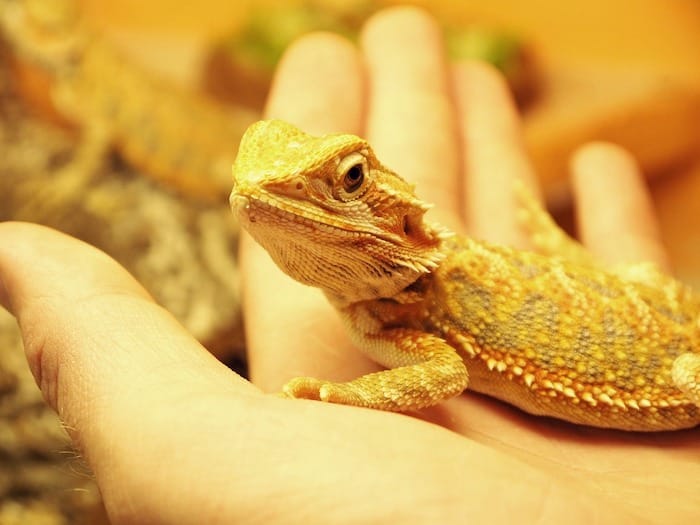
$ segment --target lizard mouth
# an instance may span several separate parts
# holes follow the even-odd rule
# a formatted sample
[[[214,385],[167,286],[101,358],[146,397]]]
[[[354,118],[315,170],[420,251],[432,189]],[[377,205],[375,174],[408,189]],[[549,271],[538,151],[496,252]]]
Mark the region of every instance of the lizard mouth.
[[[302,207],[289,199],[284,199],[268,193],[260,195],[246,195],[235,191],[231,194],[230,201],[232,209],[253,228],[256,223],[268,224],[274,222],[278,222],[283,225],[296,224],[310,230],[310,234],[316,231],[326,231],[348,237],[374,236],[393,243],[395,239],[389,238],[385,232],[377,232],[360,229],[349,224],[345,221],[335,219],[327,212],[320,211],[309,206]]]

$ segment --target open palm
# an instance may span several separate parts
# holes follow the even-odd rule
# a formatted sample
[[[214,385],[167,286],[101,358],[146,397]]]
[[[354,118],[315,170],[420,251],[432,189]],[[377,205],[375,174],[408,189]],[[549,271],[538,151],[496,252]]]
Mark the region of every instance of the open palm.
[[[312,132],[348,131],[368,138],[381,161],[416,184],[420,197],[436,204],[436,218],[478,238],[528,248],[516,218],[517,208],[511,189],[515,178],[521,178],[535,188],[535,177],[521,141],[519,122],[503,81],[494,71],[480,64],[465,64],[450,68],[445,63],[439,30],[424,14],[408,9],[387,12],[371,21],[362,33],[361,53],[329,36],[311,37],[291,50],[280,68],[267,111],[269,117],[286,119]],[[569,482],[600,502],[602,511],[619,505],[648,519],[662,521],[700,515],[700,495],[683,488],[700,474],[700,435],[699,431],[646,435],[588,429],[528,415],[484,397],[470,393],[418,416],[456,431],[467,438],[528,462],[562,485]],[[310,375],[326,379],[347,380],[378,369],[348,343],[320,293],[299,286],[280,275],[257,246],[246,245],[248,296],[248,332],[251,336],[251,370],[255,382],[273,391],[293,375]],[[571,161],[584,241],[591,251],[610,264],[651,260],[665,268],[667,260],[658,238],[651,207],[636,166],[626,153],[611,145],[594,144],[583,147]],[[531,487],[533,498],[546,488]],[[506,489],[501,495],[506,502],[511,496]]]
[[[595,430],[530,416],[500,403],[469,393],[415,417],[265,395],[261,391],[277,391],[287,379],[301,374],[342,381],[378,369],[347,342],[334,313],[318,291],[300,286],[279,273],[265,253],[248,239],[242,245],[252,385],[217,362],[115,262],[96,249],[48,229],[24,224],[0,223],[0,301],[18,317],[29,363],[48,402],[57,410],[94,471],[112,521],[116,523],[388,523],[611,522],[680,522],[699,516],[700,497],[693,481],[700,479],[700,431],[647,435]],[[418,185],[420,196],[437,204],[435,218],[482,238],[522,246],[511,189],[515,176],[536,184],[520,142],[517,120],[500,77],[482,64],[446,68],[438,29],[427,15],[412,8],[396,8],[376,15],[363,30],[360,52],[338,37],[326,34],[307,36],[289,50],[280,68],[266,114],[288,120],[311,132],[347,131],[368,137],[383,162]],[[665,264],[635,166],[624,153],[611,146],[593,145],[582,150],[572,162],[586,243],[607,261],[650,259]],[[627,197],[621,209],[612,200],[621,194]]]

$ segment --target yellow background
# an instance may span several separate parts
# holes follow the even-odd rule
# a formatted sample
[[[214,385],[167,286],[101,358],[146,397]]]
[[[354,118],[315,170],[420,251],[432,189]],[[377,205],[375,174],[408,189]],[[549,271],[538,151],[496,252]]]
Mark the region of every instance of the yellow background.
[[[643,64],[700,75],[700,2],[696,0],[598,0],[576,1],[546,0],[469,0],[460,2],[442,1],[412,3],[425,6],[442,18],[455,22],[482,21],[501,25],[527,38],[546,59],[571,61],[577,63]],[[252,3],[232,0],[200,0],[196,2],[176,2],[165,0],[81,0],[89,16],[105,26],[130,31],[146,31],[200,38],[211,38],[229,32],[239,24]]]
[[[523,38],[534,50],[538,60],[552,71],[564,68],[598,68],[614,71],[639,70],[693,80],[700,80],[700,0],[534,0],[526,1],[504,0],[470,0],[457,2],[441,1],[412,3],[426,6],[441,19],[456,23],[480,22],[509,30]],[[242,22],[251,5],[259,6],[271,3],[228,0],[200,0],[196,2],[175,2],[167,0],[80,0],[88,17],[131,52],[132,56],[184,83],[194,83],[207,45],[223,35],[231,34]],[[696,163],[653,183],[652,187],[661,222],[662,231],[680,276],[700,286],[700,213],[696,210],[700,199],[700,151]]]

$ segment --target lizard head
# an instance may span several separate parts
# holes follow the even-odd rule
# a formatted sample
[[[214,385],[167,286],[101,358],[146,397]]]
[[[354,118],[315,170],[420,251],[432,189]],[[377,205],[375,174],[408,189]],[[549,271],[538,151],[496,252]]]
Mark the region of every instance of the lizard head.
[[[30,61],[36,62],[45,67],[59,67],[67,62],[74,60],[82,48],[82,41],[86,36],[82,26],[83,21],[79,7],[75,0],[0,0],[0,31],[13,47],[17,51]]]
[[[335,134],[318,137],[309,135],[283,121],[270,120],[254,123],[243,136],[233,168],[234,185],[230,200],[232,208],[254,239],[263,246],[281,269],[296,280],[320,288],[336,302],[344,303],[393,296],[436,266],[443,257],[439,245],[448,232],[426,222],[423,217],[429,206],[415,196],[413,186],[380,164],[366,141],[354,135]]]

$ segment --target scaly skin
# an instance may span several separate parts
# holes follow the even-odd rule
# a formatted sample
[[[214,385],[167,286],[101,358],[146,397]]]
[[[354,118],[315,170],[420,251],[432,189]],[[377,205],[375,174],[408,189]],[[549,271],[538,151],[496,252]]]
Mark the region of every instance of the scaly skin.
[[[189,196],[213,200],[227,194],[230,187],[230,165],[236,152],[231,149],[240,139],[244,130],[254,119],[253,113],[240,109],[231,111],[195,95],[178,91],[124,60],[116,50],[85,25],[74,0],[0,0],[0,32],[21,62],[38,67],[49,76],[52,102],[60,114],[80,129],[82,140],[75,162],[63,174],[71,191],[88,180],[109,147],[114,147],[126,161],[158,180]],[[53,188],[48,198],[55,198]]]
[[[387,370],[367,375],[346,383],[333,383],[311,378],[295,378],[284,387],[285,395],[401,412],[433,405],[462,392],[467,387],[503,400],[533,414],[546,415],[581,424],[638,431],[657,431],[692,427],[700,423],[700,297],[647,263],[605,270],[575,241],[567,237],[528,194],[520,189],[525,224],[538,248],[537,252],[521,251],[454,235],[423,220],[428,206],[416,197],[411,186],[379,163],[366,141],[351,135],[309,136],[283,121],[261,121],[248,128],[233,168],[234,186],[230,202],[247,230],[266,249],[284,272],[305,284],[319,287],[338,310],[354,342]]]

